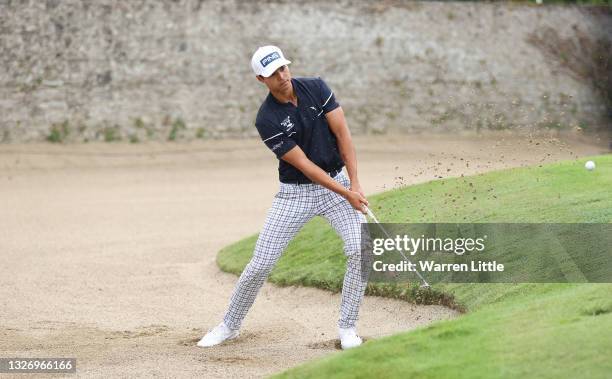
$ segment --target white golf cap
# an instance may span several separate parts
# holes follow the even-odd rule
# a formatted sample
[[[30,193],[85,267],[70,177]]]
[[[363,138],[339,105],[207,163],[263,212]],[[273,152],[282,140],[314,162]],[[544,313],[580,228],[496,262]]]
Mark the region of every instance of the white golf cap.
[[[267,46],[259,47],[252,57],[251,62],[252,68],[256,75],[261,75],[264,77],[270,77],[279,67],[292,63],[285,58],[279,47],[269,45]]]

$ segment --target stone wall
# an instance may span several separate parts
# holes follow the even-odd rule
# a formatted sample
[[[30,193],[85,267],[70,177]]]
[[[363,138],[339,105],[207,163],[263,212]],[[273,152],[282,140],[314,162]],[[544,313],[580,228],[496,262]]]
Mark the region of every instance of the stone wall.
[[[178,139],[257,135],[252,123],[259,105],[267,92],[250,71],[250,56],[259,44],[278,44],[292,62],[291,69],[294,76],[321,76],[329,83],[345,110],[353,133],[377,133],[406,131],[575,126],[592,127],[605,125],[608,108],[592,84],[536,45],[534,37],[546,31],[563,40],[580,42],[579,36],[612,41],[611,12],[594,12],[575,7],[522,5],[510,3],[420,3],[400,1],[346,1],[337,3],[324,1],[240,1],[34,0],[26,1],[0,0],[0,140],[7,142],[51,139],[56,141]]]

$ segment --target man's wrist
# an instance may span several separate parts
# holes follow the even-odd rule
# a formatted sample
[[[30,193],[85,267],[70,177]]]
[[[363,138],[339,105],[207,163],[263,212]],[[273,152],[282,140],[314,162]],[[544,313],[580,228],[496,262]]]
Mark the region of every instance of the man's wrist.
[[[349,194],[350,194],[351,191],[350,190],[345,188],[344,186],[341,194],[342,198],[343,196],[346,200],[347,199]]]

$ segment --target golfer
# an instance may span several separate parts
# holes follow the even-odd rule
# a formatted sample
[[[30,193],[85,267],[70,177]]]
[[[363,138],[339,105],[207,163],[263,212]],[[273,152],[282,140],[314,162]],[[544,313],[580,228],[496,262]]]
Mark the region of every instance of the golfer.
[[[361,224],[365,222],[364,210],[368,203],[359,184],[355,151],[343,112],[333,93],[321,78],[293,78],[287,65],[291,63],[277,46],[265,46],[257,49],[250,62],[258,80],[267,86],[269,93],[258,111],[255,125],[263,141],[279,160],[279,172],[280,188],[267,215],[263,229],[259,235],[252,258],[238,280],[222,323],[207,333],[196,345],[203,347],[209,347],[237,337],[241,324],[265,280],[290,241],[305,224],[315,216],[323,216],[342,238],[347,262],[343,285],[338,326],[342,349],[359,346],[362,342],[356,331],[356,323],[367,280],[361,274],[360,248]],[[349,178],[342,171],[345,165]]]

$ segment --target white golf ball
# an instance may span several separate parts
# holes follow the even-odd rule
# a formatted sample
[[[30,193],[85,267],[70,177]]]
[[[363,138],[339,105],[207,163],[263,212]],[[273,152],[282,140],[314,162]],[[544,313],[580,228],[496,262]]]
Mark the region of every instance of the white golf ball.
[[[590,171],[594,170],[596,166],[594,162],[592,161],[587,161],[585,164],[585,168]]]

